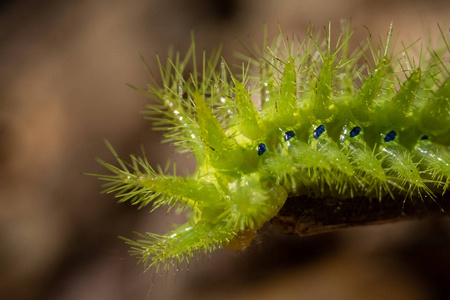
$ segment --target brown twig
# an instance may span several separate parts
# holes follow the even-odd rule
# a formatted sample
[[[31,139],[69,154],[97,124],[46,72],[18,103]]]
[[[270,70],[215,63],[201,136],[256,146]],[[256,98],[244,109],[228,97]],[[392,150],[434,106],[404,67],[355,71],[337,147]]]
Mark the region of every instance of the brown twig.
[[[433,200],[429,198],[419,199],[396,200],[389,198],[380,200],[372,198],[361,197],[349,199],[325,199],[310,198],[305,196],[301,197],[289,197],[284,205],[277,215],[272,220],[272,222],[278,230],[284,233],[293,233],[303,236],[308,236],[355,226],[389,223],[411,219],[419,219],[429,217],[441,217],[450,216],[450,196],[446,195]]]

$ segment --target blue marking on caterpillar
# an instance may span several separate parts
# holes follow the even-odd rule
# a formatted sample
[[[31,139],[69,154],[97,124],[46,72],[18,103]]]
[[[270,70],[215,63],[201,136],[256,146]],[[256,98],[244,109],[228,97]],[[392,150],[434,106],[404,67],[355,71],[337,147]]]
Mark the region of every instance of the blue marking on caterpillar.
[[[322,135],[325,130],[325,129],[324,125],[322,125],[318,126],[314,131],[314,134],[313,135],[315,139],[317,139]]]
[[[392,141],[396,138],[396,134],[397,135],[395,131],[391,131],[388,133],[387,134],[384,139],[384,142],[388,142]]]
[[[260,156],[265,152],[267,151],[267,148],[265,144],[264,143],[260,143],[258,146],[258,155]]]
[[[284,135],[284,140],[285,142],[289,140],[295,136],[295,133],[292,131],[287,131]]]
[[[361,131],[361,127],[357,127],[359,126],[355,127],[351,130],[351,131],[349,135],[352,138],[358,135],[359,135],[359,134]]]

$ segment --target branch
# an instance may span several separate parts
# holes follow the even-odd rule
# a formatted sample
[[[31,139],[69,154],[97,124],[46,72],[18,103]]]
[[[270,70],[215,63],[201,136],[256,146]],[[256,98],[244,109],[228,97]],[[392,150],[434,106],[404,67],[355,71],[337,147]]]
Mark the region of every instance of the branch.
[[[379,201],[378,199],[361,197],[350,199],[326,199],[310,198],[305,196],[301,197],[289,197],[284,205],[277,215],[272,219],[272,223],[280,232],[287,233],[295,233],[302,237],[328,232],[350,227],[377,224],[391,223],[404,220],[419,219],[430,217],[450,217],[450,195],[445,195],[433,200],[428,197],[422,200],[418,199],[395,200],[390,198]]]

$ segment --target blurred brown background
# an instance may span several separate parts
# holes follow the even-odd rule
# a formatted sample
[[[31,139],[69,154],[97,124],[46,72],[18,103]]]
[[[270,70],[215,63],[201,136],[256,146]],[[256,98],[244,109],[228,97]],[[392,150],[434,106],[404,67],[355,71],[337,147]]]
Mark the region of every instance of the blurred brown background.
[[[366,38],[366,25],[374,37],[385,36],[390,22],[394,21],[394,36],[410,43],[422,36],[437,35],[437,21],[449,30],[450,1],[368,1],[347,0],[337,1],[214,0],[50,1],[5,1],[0,6],[0,299],[109,299],[113,300],[130,299],[450,299],[450,224],[448,220],[411,222],[355,229],[305,239],[277,234],[268,227],[253,247],[241,253],[224,250],[200,258],[187,270],[164,276],[154,284],[151,272],[145,273],[127,253],[128,248],[116,236],[132,237],[132,230],[164,233],[177,218],[162,212],[151,214],[145,209],[139,211],[127,204],[116,204],[112,196],[100,195],[100,183],[82,172],[100,173],[104,171],[95,161],[95,156],[112,161],[102,139],[107,138],[122,156],[138,152],[144,144],[152,164],[164,164],[169,157],[188,172],[193,170],[193,162],[174,155],[171,147],[159,144],[160,137],[138,113],[149,100],[128,87],[127,82],[142,88],[149,77],[139,56],[143,55],[152,67],[157,67],[154,58],[157,53],[164,55],[170,45],[182,52],[189,47],[191,29],[195,30],[198,49],[211,49],[223,42],[225,58],[232,59],[232,51],[245,51],[238,41],[261,43],[263,23],[267,23],[270,37],[278,33],[278,22],[286,33],[295,32],[302,37],[309,22],[322,29],[330,20],[337,35],[340,18],[351,18],[356,29],[354,41]]]

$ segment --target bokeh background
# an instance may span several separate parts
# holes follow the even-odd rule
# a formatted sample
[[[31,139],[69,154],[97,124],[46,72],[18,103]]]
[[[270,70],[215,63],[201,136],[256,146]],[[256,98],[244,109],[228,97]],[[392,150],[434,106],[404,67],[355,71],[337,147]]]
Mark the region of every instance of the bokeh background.
[[[149,214],[148,209],[139,210],[127,204],[117,204],[111,195],[100,195],[100,182],[81,173],[100,173],[104,171],[95,161],[95,157],[113,161],[103,141],[106,137],[122,156],[138,152],[143,144],[152,165],[163,164],[170,158],[186,174],[192,171],[195,163],[188,156],[176,156],[170,146],[159,144],[160,136],[138,112],[150,101],[126,85],[127,82],[142,88],[150,77],[140,58],[142,54],[157,75],[155,55],[165,56],[170,45],[182,53],[190,46],[190,30],[194,30],[199,50],[209,50],[220,44],[224,46],[223,56],[233,61],[233,51],[245,51],[240,43],[262,42],[263,23],[267,25],[270,38],[277,35],[279,23],[285,32],[302,36],[310,22],[319,29],[331,23],[337,35],[340,19],[352,19],[357,43],[367,36],[366,25],[375,38],[386,36],[390,21],[394,20],[394,36],[409,43],[423,37],[419,42],[427,47],[428,37],[439,35],[436,23],[440,23],[445,32],[449,29],[450,2],[443,0],[426,1],[290,0],[136,0],[24,1],[3,1],[0,5],[0,299],[109,299],[113,300],[132,299],[450,299],[450,220],[428,220],[359,228],[303,239],[278,234],[268,226],[251,248],[243,252],[223,250],[199,258],[182,271],[156,276],[136,264],[136,259],[128,256],[126,247],[117,236],[132,237],[132,230],[164,233],[175,222],[184,218],[161,212]]]

